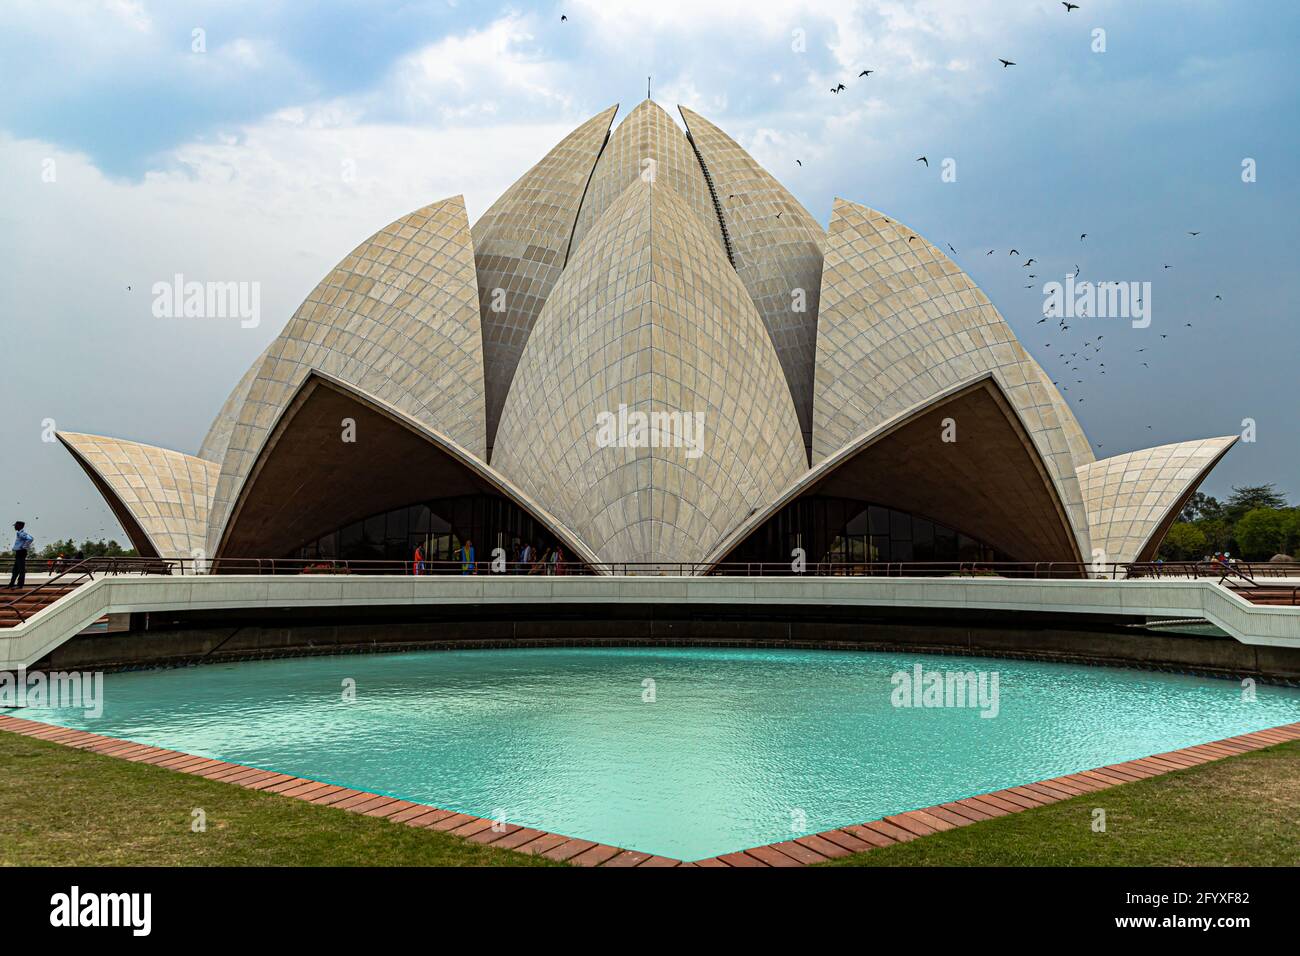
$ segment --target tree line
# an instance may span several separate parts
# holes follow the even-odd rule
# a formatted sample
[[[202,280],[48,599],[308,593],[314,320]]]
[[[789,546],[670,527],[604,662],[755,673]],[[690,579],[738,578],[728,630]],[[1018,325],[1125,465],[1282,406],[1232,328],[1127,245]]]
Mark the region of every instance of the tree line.
[[[62,556],[69,559],[79,557],[102,557],[137,556],[137,551],[133,548],[123,548],[115,539],[92,541],[88,539],[78,545],[73,538],[60,541],[55,541],[45,545],[38,550],[34,548],[28,559],[34,563],[39,560],[50,560]],[[0,556],[11,557],[11,550],[5,549]]]
[[[1167,560],[1197,560],[1208,555],[1225,552],[1247,561],[1266,561],[1279,554],[1295,557],[1300,548],[1300,507],[1289,507],[1286,495],[1270,484],[1234,488],[1226,503],[1198,491],[1192,495],[1160,546],[1158,556]]]

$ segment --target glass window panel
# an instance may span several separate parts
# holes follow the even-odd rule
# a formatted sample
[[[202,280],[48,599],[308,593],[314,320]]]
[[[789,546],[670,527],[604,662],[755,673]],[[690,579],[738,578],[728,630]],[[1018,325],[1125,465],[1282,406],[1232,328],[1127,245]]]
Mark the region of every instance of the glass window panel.
[[[958,557],[962,560],[979,560],[981,557],[981,549],[979,543],[972,538],[964,534],[959,533],[957,537],[958,551]]]
[[[358,522],[347,526],[340,531],[340,556],[346,556],[360,545],[363,531],[362,524]]]
[[[409,509],[408,522],[410,533],[424,533],[430,530],[430,512],[428,506],[423,504],[413,506]]]
[[[912,537],[911,516],[904,512],[890,510],[890,534],[893,539],[910,541]],[[894,560],[903,560],[898,557]]]
[[[885,535],[890,532],[889,509],[878,506],[871,506],[869,510],[870,530],[873,535]]]
[[[870,533],[869,520],[869,508],[863,508],[854,515],[850,508],[850,515],[845,526],[845,533],[851,535],[864,535]]]
[[[386,537],[389,542],[399,542],[401,547],[405,549],[405,543],[408,533],[408,509],[402,508],[388,513],[386,517]]]

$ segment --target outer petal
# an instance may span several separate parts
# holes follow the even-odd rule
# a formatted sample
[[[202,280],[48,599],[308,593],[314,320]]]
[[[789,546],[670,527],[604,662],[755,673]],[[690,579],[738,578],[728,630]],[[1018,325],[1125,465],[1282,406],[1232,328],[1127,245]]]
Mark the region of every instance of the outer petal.
[[[636,180],[607,211],[566,270],[547,303],[527,347],[503,414],[493,464],[584,538],[604,561],[695,561],[755,509],[762,507],[804,469],[804,455],[794,408],[773,349],[750,298],[712,236],[674,191]],[[597,416],[618,413],[622,405],[630,412],[703,413],[702,441],[695,448],[601,446]]]
[[[178,452],[120,439],[61,431],[57,435],[103,495],[139,553],[148,557],[189,558],[202,555],[208,514],[219,471],[219,464]]]
[[[1090,523],[1093,547],[1104,551],[1106,562],[1127,562],[1152,560],[1160,543],[1188,500],[1210,471],[1240,437],[1235,435],[1169,444],[1103,459],[1079,468],[1079,478]]]
[[[275,423],[235,504],[217,558],[255,558],[280,555],[348,523],[430,497],[488,493],[508,499],[548,528],[562,543],[569,556],[591,562],[592,556],[576,535],[473,454],[449,438],[378,397],[322,373],[310,372]],[[356,423],[355,443],[337,441],[338,423],[346,417]]]
[[[1087,521],[1074,469],[1070,434],[1062,421],[1061,401],[989,300],[946,255],[906,227],[867,207],[836,199],[830,227],[822,282],[814,397],[812,457],[814,465],[908,407],[917,405],[980,372],[990,372],[1026,425],[1069,516],[1081,554],[1090,553]]]
[[[509,188],[476,223],[472,229],[483,335],[488,446],[493,443],[501,410],[523,348],[544,303],[563,268],[583,197],[617,109],[616,104],[579,126]]]
[[[485,457],[482,345],[472,243],[462,197],[455,197],[421,208],[380,231],[350,253],[311,293],[270,348],[252,384],[232,432],[213,503],[208,539],[210,552],[215,556],[229,512],[270,430],[309,373],[315,369],[376,395],[479,457]]]
[[[617,201],[631,183],[652,178],[656,184],[675,192],[721,249],[725,249],[717,210],[702,168],[686,136],[666,112],[651,100],[645,100],[618,125],[598,160],[579,214],[569,255],[570,260],[578,253],[588,235],[609,207]]]
[[[694,145],[716,192],[737,272],[753,300],[773,342],[792,395],[806,442],[811,442],[813,386],[819,300],[823,262],[824,230],[792,195],[721,129],[687,108],[679,107]]]
[[[813,467],[762,510],[752,516],[705,559],[710,565],[722,560],[785,505],[805,495],[824,495],[869,501],[927,518],[970,535],[1021,561],[1081,561],[1072,527],[1053,483],[1023,421],[991,372],[984,372],[898,413]],[[944,423],[951,418],[959,423],[958,441],[944,441]],[[811,537],[804,542],[810,549],[817,544]]]

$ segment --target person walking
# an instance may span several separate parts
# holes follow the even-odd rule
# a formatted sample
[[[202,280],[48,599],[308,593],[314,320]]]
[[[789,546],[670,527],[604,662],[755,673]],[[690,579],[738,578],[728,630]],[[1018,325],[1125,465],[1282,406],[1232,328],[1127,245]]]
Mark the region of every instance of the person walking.
[[[418,576],[424,574],[424,553],[421,545],[417,543],[414,550],[413,561],[413,568],[414,574]]]
[[[461,552],[462,574],[467,575],[474,573],[475,559],[475,551],[472,540],[467,538],[462,547]]]
[[[13,546],[13,566],[8,588],[21,588],[25,586],[26,565],[29,551],[34,538],[24,530],[26,522],[16,521],[13,526],[16,536]]]

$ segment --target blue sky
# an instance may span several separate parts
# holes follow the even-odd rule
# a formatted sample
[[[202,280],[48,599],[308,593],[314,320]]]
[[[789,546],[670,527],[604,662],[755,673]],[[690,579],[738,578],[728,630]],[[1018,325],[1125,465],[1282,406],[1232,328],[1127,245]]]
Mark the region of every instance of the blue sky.
[[[6,361],[0,503],[33,522],[40,539],[122,533],[63,448],[41,441],[42,422],[194,451],[230,387],[326,271],[366,235],[434,198],[464,193],[472,219],[572,126],[616,101],[624,116],[644,95],[647,73],[662,106],[687,105],[725,127],[825,224],[836,195],[873,206],[956,252],[1038,360],[1063,385],[1100,458],[1163,442],[1239,432],[1246,417],[1257,422],[1257,441],[1236,446],[1205,487],[1222,496],[1235,484],[1271,481],[1300,500],[1300,444],[1294,409],[1299,338],[1292,285],[1300,239],[1300,97],[1295,80],[1300,14],[1290,2],[1093,1],[1068,14],[1057,0],[874,0],[863,2],[737,0],[512,4],[338,0],[322,3],[17,0],[0,8],[0,251],[7,265],[0,288],[0,350]],[[1089,279],[1151,281],[1152,328],[1101,319],[1068,335],[1105,334],[1107,375],[1072,376],[1057,357],[1067,339],[1042,332],[1042,284],[1079,266]],[[262,324],[154,319],[147,289],[179,272],[191,278],[261,282]],[[1257,161],[1257,182],[1241,182],[1242,159]],[[942,159],[956,161],[956,182],[940,181]],[[1105,29],[1106,52],[1092,50],[1094,28]]]

